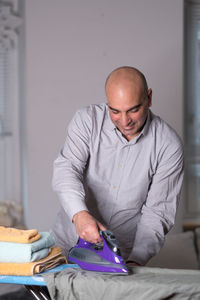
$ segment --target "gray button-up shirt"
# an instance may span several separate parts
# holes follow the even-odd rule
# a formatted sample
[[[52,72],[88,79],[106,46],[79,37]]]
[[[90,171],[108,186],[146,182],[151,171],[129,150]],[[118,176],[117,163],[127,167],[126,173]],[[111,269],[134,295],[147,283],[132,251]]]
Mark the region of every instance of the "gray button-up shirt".
[[[122,253],[125,259],[132,260],[144,265],[149,259],[159,251],[164,242],[164,237],[173,225],[180,193],[183,176],[183,147],[180,139],[172,128],[149,110],[148,117],[141,133],[128,142],[111,121],[107,104],[100,104],[91,106],[78,110],[68,127],[65,145],[54,163],[53,187],[58,194],[61,202],[62,208],[58,215],[52,231],[58,244],[63,248],[65,255],[77,240],[77,235],[72,221],[73,215],[82,210],[87,210],[98,220],[114,233],[120,244]]]

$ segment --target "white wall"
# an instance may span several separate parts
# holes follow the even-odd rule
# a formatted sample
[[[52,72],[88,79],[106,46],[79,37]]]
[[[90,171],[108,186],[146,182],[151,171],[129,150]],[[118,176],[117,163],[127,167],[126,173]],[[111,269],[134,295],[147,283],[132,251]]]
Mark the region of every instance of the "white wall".
[[[104,82],[108,74],[115,68],[122,65],[130,65],[139,68],[146,75],[149,85],[153,90],[153,111],[161,116],[168,122],[182,135],[182,112],[183,108],[182,89],[183,54],[183,0],[100,0],[26,0],[25,14],[26,18],[26,81],[27,157],[28,179],[28,197],[26,205],[26,223],[29,228],[35,227],[41,230],[47,230],[53,221],[58,208],[58,200],[51,188],[52,164],[64,142],[66,127],[76,109],[91,103],[96,103],[106,101],[104,93]]]

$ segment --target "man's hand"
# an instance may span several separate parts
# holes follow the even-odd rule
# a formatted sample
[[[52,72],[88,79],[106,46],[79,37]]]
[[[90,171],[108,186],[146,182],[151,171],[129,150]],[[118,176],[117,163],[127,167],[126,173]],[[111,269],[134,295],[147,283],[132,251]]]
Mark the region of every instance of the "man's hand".
[[[77,233],[82,239],[91,243],[96,243],[101,242],[101,238],[99,232],[99,230],[106,230],[106,228],[99,222],[86,211],[84,210],[75,214],[73,218],[73,221],[75,225]]]

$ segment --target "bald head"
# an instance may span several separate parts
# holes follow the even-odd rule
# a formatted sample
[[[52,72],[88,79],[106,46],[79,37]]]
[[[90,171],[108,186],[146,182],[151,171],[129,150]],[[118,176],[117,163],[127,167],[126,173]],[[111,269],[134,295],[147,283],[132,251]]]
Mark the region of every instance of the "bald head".
[[[114,70],[108,77],[106,81],[105,89],[108,102],[108,107],[111,120],[126,139],[130,140],[134,137],[139,134],[143,127],[147,118],[149,108],[151,105],[152,94],[152,90],[148,89],[145,77],[140,71],[134,68],[130,67],[121,67]]]
[[[137,69],[132,67],[127,66],[123,66],[118,68],[111,72],[106,81],[105,86],[106,94],[108,95],[111,89],[116,87],[123,87],[127,89],[133,88],[140,89],[142,93],[143,92],[145,97],[147,97],[148,93],[148,88],[145,76]]]

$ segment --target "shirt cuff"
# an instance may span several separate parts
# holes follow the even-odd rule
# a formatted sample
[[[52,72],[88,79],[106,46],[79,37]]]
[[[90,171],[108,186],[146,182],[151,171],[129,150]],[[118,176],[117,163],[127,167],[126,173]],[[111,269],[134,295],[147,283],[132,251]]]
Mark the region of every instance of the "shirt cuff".
[[[59,193],[59,198],[61,202],[62,207],[64,208],[65,212],[69,217],[72,221],[74,215],[79,212],[84,210],[88,211],[88,209],[84,201],[81,199],[77,197],[78,198],[69,199],[69,196],[61,193]]]

